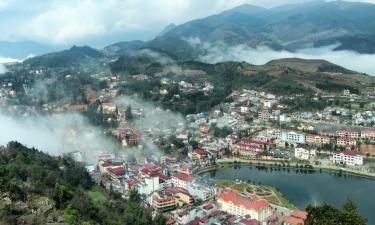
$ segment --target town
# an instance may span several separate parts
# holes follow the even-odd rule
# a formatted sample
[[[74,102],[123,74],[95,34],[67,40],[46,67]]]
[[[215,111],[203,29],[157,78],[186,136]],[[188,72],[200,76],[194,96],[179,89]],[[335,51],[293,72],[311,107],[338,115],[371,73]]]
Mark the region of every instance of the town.
[[[292,102],[303,97],[296,95],[280,95],[245,89],[233,91],[225,101],[215,106],[211,110],[181,116],[182,121],[162,121],[141,123],[147,117],[154,118],[172,112],[153,105],[145,107],[143,100],[126,98],[119,94],[118,88],[122,82],[115,74],[99,78],[100,82],[104,82],[103,88],[91,95],[85,103],[66,104],[60,105],[45,103],[38,107],[14,103],[17,98],[32,95],[28,77],[19,82],[4,78],[0,88],[0,104],[7,113],[26,117],[37,114],[39,110],[49,114],[68,112],[91,112],[100,116],[100,124],[105,124],[104,131],[120,144],[120,149],[102,149],[94,160],[87,162],[87,154],[78,150],[67,153],[76,161],[85,165],[93,180],[97,184],[119,193],[126,199],[134,190],[140,195],[144,206],[154,216],[161,213],[167,217],[167,224],[242,224],[246,225],[269,224],[301,225],[307,217],[307,212],[295,208],[279,191],[263,185],[242,180],[224,181],[211,180],[201,175],[222,166],[244,165],[269,166],[277,168],[300,169],[306,171],[336,171],[370,177],[375,177],[375,113],[374,90],[370,88],[361,94],[352,94],[348,89],[335,96],[318,95],[308,100],[315,104],[328,103],[320,110],[311,111],[297,110]],[[202,83],[191,83],[184,81],[175,81],[170,78],[161,78],[158,95],[162,96],[169,95],[172,89],[177,93],[201,92],[208,96],[214,91],[215,85],[206,81]],[[144,74],[132,74],[129,79],[146,82],[150,77]],[[62,78],[68,82],[75,79],[73,75],[66,75]],[[158,154],[149,149],[150,144],[157,147]],[[173,94],[172,98],[180,98],[179,94]],[[188,73],[199,73],[199,71],[188,71]],[[44,73],[38,70],[31,73]]]

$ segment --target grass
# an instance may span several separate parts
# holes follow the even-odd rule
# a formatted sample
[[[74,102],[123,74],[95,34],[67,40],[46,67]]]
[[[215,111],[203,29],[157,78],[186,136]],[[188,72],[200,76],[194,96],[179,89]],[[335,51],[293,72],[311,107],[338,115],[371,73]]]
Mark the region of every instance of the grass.
[[[277,190],[276,188],[272,187],[268,187],[277,197],[284,207],[288,208],[289,209],[295,210],[297,209],[284,194]]]
[[[106,201],[106,197],[100,192],[93,191],[89,191],[88,194],[91,199],[96,202],[102,202]]]
[[[216,179],[215,184],[220,187],[223,188],[227,187],[243,193],[245,192],[245,188],[249,193],[256,192],[254,193],[260,197],[265,199],[271,203],[276,205],[280,205],[286,208],[294,210],[297,209],[289,200],[286,196],[277,190],[276,188],[268,186],[254,186],[253,184],[243,183],[236,183],[235,181],[225,180],[217,180]]]

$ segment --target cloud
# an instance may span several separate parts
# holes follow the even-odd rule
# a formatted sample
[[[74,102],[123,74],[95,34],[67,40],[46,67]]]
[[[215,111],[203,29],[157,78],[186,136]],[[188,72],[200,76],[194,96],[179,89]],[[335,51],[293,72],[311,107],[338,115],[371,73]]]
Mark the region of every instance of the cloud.
[[[244,45],[229,46],[222,43],[217,43],[213,44],[201,42],[200,40],[195,38],[196,39],[185,39],[194,47],[204,49],[206,53],[200,56],[200,60],[205,62],[214,63],[228,61],[245,61],[252,64],[258,65],[262,65],[274,59],[290,58],[315,59],[323,59],[351,70],[366,73],[375,76],[375,54],[360,54],[353,51],[333,51],[339,44],[316,48],[308,48],[299,50],[295,52],[285,51],[276,51],[264,46],[254,48]]]
[[[93,161],[100,152],[109,151],[116,149],[115,145],[112,141],[105,137],[101,131],[95,127],[91,126],[87,120],[79,114],[71,113],[43,116],[38,115],[34,116],[26,117],[19,116],[15,117],[9,115],[4,111],[0,111],[0,145],[4,145],[11,141],[17,141],[29,147],[33,147],[53,155],[57,155],[68,152],[79,151],[83,152],[88,161]]]
[[[0,75],[6,73],[7,71],[7,69],[5,65],[2,65],[6,63],[19,62],[19,60],[11,58],[6,57],[2,57],[0,54]]]
[[[76,1],[70,0],[65,1],[53,0],[46,1],[28,0],[0,0],[0,19],[2,22],[0,25],[0,31],[4,40],[27,40],[31,39],[43,42],[58,44],[63,44],[82,43],[91,44],[90,41],[105,42],[119,40],[141,39],[145,40],[150,39],[159,32],[167,25],[171,23],[181,24],[190,20],[205,17],[234,7],[246,3],[269,7],[285,4],[306,2],[311,0],[282,0],[278,1],[270,0],[205,0],[201,1],[189,0],[110,0],[103,1],[89,0]],[[375,0],[364,0],[364,2],[375,3]],[[24,5],[29,7],[18,7]]]

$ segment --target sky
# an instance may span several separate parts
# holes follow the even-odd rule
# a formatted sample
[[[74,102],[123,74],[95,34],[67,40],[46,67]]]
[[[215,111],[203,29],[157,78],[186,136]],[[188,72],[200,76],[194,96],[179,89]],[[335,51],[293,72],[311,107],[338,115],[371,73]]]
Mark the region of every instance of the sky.
[[[267,7],[271,7],[284,4],[305,2],[309,0],[192,0],[82,0],[78,1],[68,0],[0,0],[0,40],[15,41],[31,40],[43,43],[68,46],[75,44],[81,45],[86,44],[96,47],[102,47],[117,41],[138,39],[145,40],[151,39],[170,23],[181,24],[193,19],[205,17],[237,6],[246,3]],[[375,0],[363,0],[363,2],[375,3]]]

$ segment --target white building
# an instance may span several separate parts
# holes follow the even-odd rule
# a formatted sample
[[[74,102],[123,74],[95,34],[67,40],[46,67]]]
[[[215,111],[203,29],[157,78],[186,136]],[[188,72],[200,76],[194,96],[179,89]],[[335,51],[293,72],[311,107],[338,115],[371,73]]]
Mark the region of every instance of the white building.
[[[176,173],[172,175],[172,183],[174,187],[178,187],[186,189],[188,189],[188,185],[189,186],[193,183],[194,179],[194,177],[193,176],[182,173]]]
[[[188,191],[193,197],[198,198],[204,201],[206,201],[214,197],[216,193],[216,191],[215,187],[208,186],[200,184],[191,184],[193,185],[189,185],[187,189]]]
[[[333,163],[337,164],[341,164],[353,166],[359,166],[363,165],[363,154],[360,152],[351,151],[347,150],[347,151],[338,152],[334,152],[332,158]]]
[[[303,160],[308,160],[312,159],[316,157],[316,150],[314,149],[305,148],[301,147],[297,147],[296,149],[295,147],[295,158]]]

